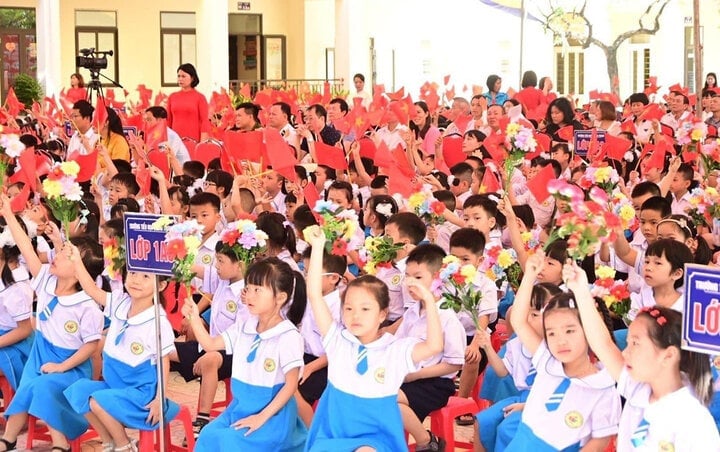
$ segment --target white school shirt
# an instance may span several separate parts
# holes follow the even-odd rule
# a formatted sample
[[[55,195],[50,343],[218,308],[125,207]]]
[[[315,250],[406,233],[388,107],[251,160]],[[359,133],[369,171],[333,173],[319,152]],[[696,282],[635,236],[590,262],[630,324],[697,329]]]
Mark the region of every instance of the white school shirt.
[[[465,360],[464,356],[466,345],[465,331],[455,312],[448,309],[438,309],[444,343],[442,351],[418,364],[418,368],[425,368],[443,362],[454,365],[463,365]],[[426,309],[420,312],[421,302],[416,301],[403,314],[401,323],[395,334],[396,338],[405,338],[412,337],[425,341],[427,337],[427,326]],[[446,378],[454,378],[457,372],[453,372],[442,377]],[[436,303],[438,307],[445,301],[442,299]]]
[[[201,244],[195,257],[194,264],[199,265],[214,267],[216,250],[214,250],[219,239],[217,232],[214,232],[211,236]],[[192,287],[199,288],[203,286],[203,279],[196,277],[191,280]]]
[[[91,126],[84,134],[84,135],[88,140],[90,144],[90,150],[88,150],[83,146],[82,141],[80,137],[80,132],[76,129],[68,142],[68,148],[67,146],[66,156],[71,157],[76,153],[79,153],[79,155],[86,155],[90,154],[96,143],[100,137],[94,130]]]
[[[437,238],[436,236],[435,244],[439,246],[447,253],[449,253],[449,244],[450,238],[454,232],[461,228],[460,227],[452,223],[446,221],[442,224],[436,226]]]
[[[286,123],[286,125],[279,129],[279,133],[288,144],[294,147],[298,145],[298,135],[296,130],[290,123]]]
[[[677,199],[673,193],[672,197],[672,201],[671,206],[672,214],[683,215],[688,215],[688,211],[693,207],[690,203],[691,196],[690,192],[686,192],[680,199]]]
[[[239,280],[232,284],[227,280],[220,279],[217,275],[217,270],[213,267],[209,269],[207,267],[204,275],[202,288],[203,292],[213,294],[211,302],[211,313],[209,329],[209,334],[214,337],[219,335],[232,325],[236,323],[243,323],[249,318],[250,314],[248,308],[241,300],[241,296],[245,283],[243,279]]]
[[[630,293],[631,303],[630,309],[627,315],[630,320],[634,320],[641,309],[656,306],[657,304],[654,298],[653,289],[643,281],[641,288],[639,293]],[[673,310],[682,313],[684,304],[684,297],[681,292],[676,301],[669,308]]]
[[[554,358],[543,340],[532,358],[537,374],[522,414],[522,422],[528,426],[536,436],[555,448],[561,450],[579,442],[582,447],[592,438],[603,438],[617,433],[621,407],[620,398],[615,389],[615,382],[601,365],[595,365],[600,369],[597,373],[581,378],[573,378],[558,408],[554,411],[548,411],[546,403],[566,376],[562,363]]]
[[[376,144],[383,142],[386,144],[389,150],[394,150],[399,144],[404,150],[406,147],[406,143],[402,137],[402,133],[409,130],[408,127],[398,124],[394,130],[390,131],[387,126],[384,126],[375,132],[375,140]]]
[[[303,344],[302,337],[296,327],[289,320],[284,320],[272,328],[259,334],[261,340],[257,348],[254,360],[248,364],[247,357],[257,333],[258,318],[252,315],[246,322],[235,324],[222,333],[226,354],[233,355],[232,363],[232,377],[248,384],[264,387],[271,387],[285,383],[285,374],[295,368],[303,368]]]
[[[618,381],[617,390],[626,400],[621,416],[617,440],[617,452],[644,451],[704,452],[709,451],[720,451],[720,437],[714,420],[706,407],[699,402],[686,386],[651,403],[650,401],[652,391],[650,385],[632,380],[625,366]],[[633,444],[632,439],[643,419],[649,424],[646,436],[636,448]]]
[[[515,337],[506,343],[506,352],[502,360],[508,372],[512,377],[516,388],[520,391],[530,389],[526,381],[532,365],[532,355],[522,344],[519,338]]]
[[[300,272],[300,269],[297,262],[294,259],[291,254],[287,249],[283,249],[276,257],[284,262],[285,262],[290,266],[292,270],[299,272]]]
[[[415,345],[420,341],[416,338],[399,338],[388,333],[371,343],[363,344],[345,328],[333,323],[323,339],[323,345],[328,357],[328,381],[336,388],[342,392],[364,398],[377,398],[391,396],[396,396],[407,374],[414,372],[419,369],[412,360],[412,353]],[[356,372],[359,345],[364,345],[367,349],[367,371],[363,374]]]
[[[58,303],[47,320],[43,321],[38,318],[35,326],[49,342],[56,346],[68,349],[78,349],[86,343],[101,339],[104,322],[103,312],[91,297],[82,290],[71,295],[58,296]],[[54,297],[58,278],[50,274],[50,264],[44,264],[36,277],[32,280],[31,285],[37,296],[37,312],[41,313]]]
[[[152,305],[134,316],[127,318],[132,306],[132,300],[127,293],[116,291],[107,294],[104,314],[110,318],[110,323],[103,351],[112,357],[132,367],[136,367],[149,360],[153,366],[157,361],[157,337],[155,325],[155,309]],[[162,351],[160,356],[166,356],[175,350],[173,330],[164,310],[160,308],[160,332]],[[116,338],[126,322],[128,326],[117,345]]]
[[[326,354],[322,342],[322,337],[320,333],[314,317],[313,310],[308,306],[304,314],[300,328],[300,332],[305,342],[304,352],[308,354],[319,357]],[[327,306],[334,322],[340,324],[341,322],[341,299],[339,290],[335,290],[322,297]]]
[[[405,311],[406,303],[406,296],[410,295],[403,290],[404,273],[400,271],[396,266],[390,267],[379,267],[375,276],[387,285],[388,288],[390,301],[389,306],[388,319],[393,321],[402,316]]]
[[[11,271],[16,282],[7,287],[0,280],[0,330],[10,331],[17,327],[17,322],[28,319],[32,316],[32,304],[34,293],[29,281],[29,275],[23,267],[19,267]]]
[[[485,274],[478,272],[472,284],[476,289],[476,291],[482,293],[482,297],[477,309],[479,316],[488,315],[490,324],[497,319],[498,311],[498,301],[497,294],[498,290],[496,284],[488,278]],[[457,316],[464,328],[466,336],[474,336],[476,332],[476,328],[473,322],[471,315],[465,311],[457,312]]]

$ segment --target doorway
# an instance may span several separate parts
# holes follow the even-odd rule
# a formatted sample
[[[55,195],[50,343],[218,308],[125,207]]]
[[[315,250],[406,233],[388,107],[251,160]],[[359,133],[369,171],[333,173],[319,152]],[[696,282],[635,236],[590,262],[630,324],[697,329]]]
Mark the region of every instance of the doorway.
[[[0,8],[0,48],[2,52],[2,60],[0,64],[0,94],[4,100],[9,89],[14,83],[16,77],[21,74],[26,74],[34,78],[37,76],[37,54],[35,25],[36,21],[35,10],[24,8]]]
[[[282,35],[264,35],[262,29],[262,14],[229,14],[228,18],[229,80],[234,81],[254,82],[258,80],[281,80],[286,78],[286,37]]]

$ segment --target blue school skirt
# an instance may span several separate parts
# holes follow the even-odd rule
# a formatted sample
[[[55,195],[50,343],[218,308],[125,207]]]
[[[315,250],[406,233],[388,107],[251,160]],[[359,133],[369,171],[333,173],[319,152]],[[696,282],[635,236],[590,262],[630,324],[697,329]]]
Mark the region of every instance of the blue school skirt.
[[[14,344],[0,348],[0,370],[5,376],[12,389],[16,391],[18,386],[26,363],[30,354],[34,340],[34,330],[27,338]],[[0,331],[1,336],[10,331]]]
[[[233,400],[221,415],[206,426],[202,430],[195,447],[195,452],[212,452],[236,450],[241,451],[278,451],[299,452],[303,450],[307,434],[307,429],[298,416],[296,402],[293,396],[285,406],[257,430],[246,436],[248,428],[236,429],[233,424],[244,418],[258,413],[270,403],[285,384],[279,384],[273,387],[264,387],[252,385],[233,378],[231,384],[233,396]]]
[[[320,400],[309,432],[305,451],[324,452],[353,451],[362,446],[370,446],[378,452],[393,452],[407,450],[402,421],[397,401],[397,395],[374,398],[363,398],[341,391],[328,382],[327,387]]]
[[[73,409],[78,413],[84,415],[90,412],[89,402],[91,397],[112,417],[125,426],[130,428],[150,431],[158,428],[159,424],[150,424],[146,422],[149,410],[145,408],[157,395],[157,368],[148,360],[136,367],[132,367],[104,353],[103,358],[103,381],[94,381],[86,378],[76,382],[63,392]],[[166,399],[164,406],[165,423],[169,422],[179,413],[179,406],[175,403]]]
[[[73,383],[83,378],[91,378],[91,363],[89,359],[74,368],[62,373],[43,374],[39,370],[44,363],[61,363],[78,351],[77,350],[58,347],[49,342],[40,332],[36,332],[34,342],[20,381],[16,394],[5,413],[5,418],[18,413],[28,413],[44,421],[52,428],[59,431],[70,440],[77,438],[85,432],[89,425],[85,418],[71,407],[64,395],[63,391]]]
[[[476,415],[479,427],[480,439],[486,451],[492,451],[496,450],[496,440],[498,445],[501,444],[500,438],[507,436],[499,432],[509,434],[510,439],[514,436],[521,419],[522,411],[516,411],[505,417],[503,409],[508,406],[515,403],[522,403],[526,401],[530,391],[525,389],[517,396],[512,396],[499,401],[487,408],[483,410]],[[501,450],[510,440],[503,443],[499,450]]]
[[[510,397],[520,395],[510,374],[504,377],[499,377],[491,366],[487,365],[485,369],[485,373],[482,386],[480,390],[479,398],[495,402],[500,401]],[[498,353],[501,358],[506,354],[506,346],[504,343]],[[511,338],[516,336],[514,334]]]
[[[525,424],[521,422],[513,439],[503,451],[510,452],[524,452],[531,450],[534,452],[556,452],[559,450],[535,435],[531,429]],[[580,451],[580,444],[579,442],[559,451],[561,452],[575,452]]]

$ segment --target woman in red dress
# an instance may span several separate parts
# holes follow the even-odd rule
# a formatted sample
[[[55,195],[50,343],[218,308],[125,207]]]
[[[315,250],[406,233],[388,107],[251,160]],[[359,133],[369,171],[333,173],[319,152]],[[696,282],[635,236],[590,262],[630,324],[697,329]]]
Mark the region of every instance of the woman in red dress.
[[[208,115],[208,102],[204,95],[194,88],[200,83],[196,70],[192,64],[187,63],[179,66],[177,72],[178,84],[181,90],[170,95],[167,102],[168,126],[182,137],[187,137],[199,141],[207,139],[211,128]]]
[[[87,91],[85,87],[84,80],[83,76],[78,73],[73,73],[70,78],[71,87],[66,94],[67,99],[74,103],[80,100],[85,100],[87,97]]]

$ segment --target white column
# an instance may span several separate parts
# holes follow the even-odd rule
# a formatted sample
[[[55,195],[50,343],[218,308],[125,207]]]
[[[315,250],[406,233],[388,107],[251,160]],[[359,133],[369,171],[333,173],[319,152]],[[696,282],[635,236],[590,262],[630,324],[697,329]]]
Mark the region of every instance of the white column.
[[[203,0],[201,8],[197,11],[196,20],[196,35],[197,69],[200,80],[198,90],[209,96],[212,91],[219,91],[221,87],[228,88],[229,80],[229,70],[228,57],[229,53],[228,42],[228,0]]]
[[[370,90],[371,70],[370,63],[371,59],[369,46],[370,42],[366,22],[365,12],[368,4],[361,0],[336,0],[335,5],[335,62],[336,78],[343,78],[347,89],[355,93],[352,78],[355,73],[361,73],[365,75],[367,89]]]
[[[52,96],[60,91],[63,81],[61,66],[60,2],[56,0],[37,0],[36,21],[37,77],[47,96]],[[68,80],[70,74],[67,74]]]

